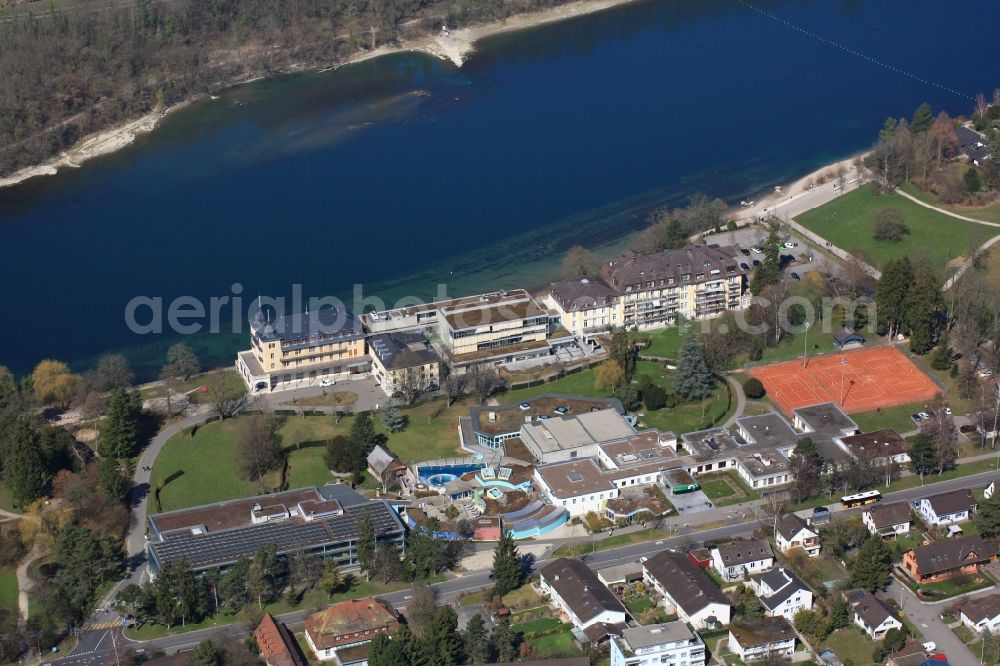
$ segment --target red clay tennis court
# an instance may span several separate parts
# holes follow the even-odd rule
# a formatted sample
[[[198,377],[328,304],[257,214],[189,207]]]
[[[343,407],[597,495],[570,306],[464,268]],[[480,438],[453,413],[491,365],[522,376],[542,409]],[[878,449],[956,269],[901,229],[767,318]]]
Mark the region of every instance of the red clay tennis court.
[[[850,413],[872,411],[876,409],[929,400],[940,393],[940,388],[895,347],[888,346],[878,348],[812,357],[804,369],[801,359],[754,368],[749,373],[762,381],[769,396],[785,414],[790,416],[793,409],[823,402],[834,402]]]

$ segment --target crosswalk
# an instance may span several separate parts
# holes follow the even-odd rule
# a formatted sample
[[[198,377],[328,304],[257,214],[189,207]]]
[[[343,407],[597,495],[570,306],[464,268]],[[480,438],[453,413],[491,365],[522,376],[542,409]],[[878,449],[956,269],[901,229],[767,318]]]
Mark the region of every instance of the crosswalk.
[[[121,620],[115,620],[117,621],[94,622],[89,622],[83,625],[83,631],[93,631],[117,628],[121,627]]]

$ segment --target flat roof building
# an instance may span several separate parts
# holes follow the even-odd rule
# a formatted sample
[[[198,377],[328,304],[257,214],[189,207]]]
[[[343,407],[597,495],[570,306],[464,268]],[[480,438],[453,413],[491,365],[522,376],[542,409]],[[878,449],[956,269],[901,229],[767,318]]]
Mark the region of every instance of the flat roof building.
[[[543,463],[550,463],[597,455],[599,445],[603,443],[626,438],[635,435],[635,429],[613,408],[576,414],[571,414],[523,423],[520,429],[520,439],[532,454]]]
[[[367,511],[373,519],[377,539],[402,551],[405,529],[396,511],[385,501],[368,499],[343,484],[330,484],[325,486],[301,488],[274,494],[228,501],[151,515],[148,519],[149,533],[147,548],[151,571],[154,575],[165,563],[183,558],[194,571],[227,568],[243,557],[251,557],[262,544],[275,544],[279,557],[300,550],[334,559],[343,570],[357,570],[357,526],[360,516]]]
[[[705,645],[697,634],[693,632],[684,622],[676,621],[667,623],[625,628],[619,637],[611,637],[611,666],[636,666],[640,664],[686,664],[690,666],[700,666],[704,664],[706,655]]]
[[[373,335],[368,340],[369,355],[372,360],[372,373],[379,385],[387,395],[392,396],[403,391],[411,391],[422,392],[440,384],[440,358],[422,332],[392,332]]]

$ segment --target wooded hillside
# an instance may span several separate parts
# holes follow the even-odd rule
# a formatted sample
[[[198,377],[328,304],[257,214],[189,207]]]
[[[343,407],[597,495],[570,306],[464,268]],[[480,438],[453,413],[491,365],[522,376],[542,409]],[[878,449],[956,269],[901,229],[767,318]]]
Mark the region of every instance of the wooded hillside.
[[[247,78],[278,73],[298,67],[329,65],[342,61],[356,51],[392,42],[402,35],[437,30],[442,23],[455,27],[561,4],[562,0],[295,0],[68,0],[20,4],[0,12],[0,176],[41,162],[74,144],[83,136]]]

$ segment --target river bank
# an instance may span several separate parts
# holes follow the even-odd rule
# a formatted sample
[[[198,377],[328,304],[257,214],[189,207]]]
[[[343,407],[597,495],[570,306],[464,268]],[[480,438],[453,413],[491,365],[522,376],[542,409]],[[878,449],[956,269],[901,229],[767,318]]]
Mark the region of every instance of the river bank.
[[[532,28],[555,22],[590,14],[633,2],[638,0],[578,0],[542,11],[514,15],[503,20],[410,39],[402,39],[395,44],[357,53],[335,67],[337,68],[392,54],[407,52],[418,52],[440,58],[460,68],[469,54],[474,51],[476,42],[490,36]],[[23,168],[6,177],[0,177],[0,188],[11,187],[34,177],[56,175],[61,168],[78,168],[91,159],[116,152],[131,145],[137,137],[152,132],[168,114],[209,97],[203,93],[164,109],[147,114],[130,122],[86,136],[70,149],[38,165]],[[262,77],[253,77],[244,80],[234,81],[214,92],[258,81]],[[280,72],[276,76],[322,68],[318,67],[299,67]]]

